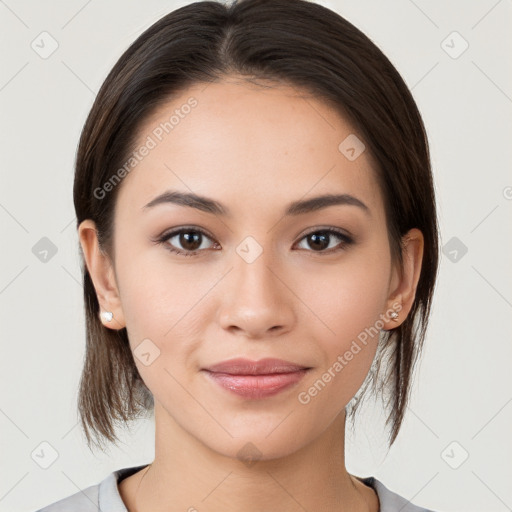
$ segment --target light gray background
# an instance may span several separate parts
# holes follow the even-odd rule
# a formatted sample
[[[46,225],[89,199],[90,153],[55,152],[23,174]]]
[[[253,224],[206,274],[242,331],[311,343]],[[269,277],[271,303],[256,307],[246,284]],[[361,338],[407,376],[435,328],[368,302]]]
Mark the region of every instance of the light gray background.
[[[443,244],[451,243],[442,258],[432,321],[407,418],[397,442],[386,455],[377,412],[362,410],[354,440],[347,431],[347,469],[360,476],[374,475],[395,491],[418,504],[441,511],[512,511],[512,445],[511,326],[512,290],[511,253],[512,163],[511,134],[512,114],[511,34],[512,6],[510,0],[452,1],[341,1],[319,2],[335,10],[365,32],[387,54],[412,89],[427,126],[431,144]],[[72,196],[74,155],[80,131],[100,85],[121,53],[139,34],[166,13],[189,2],[157,1],[42,1],[0,0],[2,62],[0,80],[1,132],[1,163],[0,216],[3,244],[0,283],[0,306],[2,339],[0,416],[1,446],[0,510],[28,512],[96,483],[114,469],[148,462],[153,456],[153,428],[150,421],[139,422],[121,446],[100,457],[89,453],[77,427],[76,398],[84,349],[82,292]],[[59,43],[56,51],[44,60],[30,45],[45,30]],[[58,252],[44,263],[32,251],[43,236],[55,244]],[[34,453],[51,453],[39,444],[49,442],[59,456],[46,470]],[[457,31],[470,47],[457,58],[452,58],[465,44],[453,32]]]

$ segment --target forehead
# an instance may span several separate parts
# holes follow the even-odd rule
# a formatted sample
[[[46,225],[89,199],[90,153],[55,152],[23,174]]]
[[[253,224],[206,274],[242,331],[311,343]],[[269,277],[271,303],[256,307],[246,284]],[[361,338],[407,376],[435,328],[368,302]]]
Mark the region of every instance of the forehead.
[[[301,198],[329,193],[344,193],[353,194],[374,209],[382,209],[382,203],[370,157],[366,149],[355,159],[349,159],[343,151],[346,145],[345,141],[353,142],[357,136],[352,125],[330,106],[294,87],[274,84],[266,87],[234,79],[208,84],[196,84],[157,109],[139,128],[135,151],[139,152],[138,162],[124,179],[118,198],[119,203],[138,207],[137,212],[157,195],[168,190],[179,190],[217,199],[238,215],[253,215],[255,210],[274,208]]]

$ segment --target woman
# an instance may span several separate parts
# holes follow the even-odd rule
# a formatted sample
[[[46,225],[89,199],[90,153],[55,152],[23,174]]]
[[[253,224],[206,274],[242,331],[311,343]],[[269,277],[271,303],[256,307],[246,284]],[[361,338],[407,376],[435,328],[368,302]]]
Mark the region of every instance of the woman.
[[[195,511],[423,511],[373,477],[360,478],[346,472],[344,447],[346,416],[353,418],[362,395],[368,391],[387,397],[389,442],[395,442],[407,407],[413,371],[424,340],[438,265],[438,229],[428,145],[421,116],[403,80],[382,52],[361,32],[330,9],[302,0],[243,0],[235,3],[197,2],[171,12],[145,31],[119,59],[101,88],[84,127],[77,154],[74,199],[83,263],[88,348],[80,387],[79,408],[88,443],[116,442],[115,426],[155,411],[155,458],[151,464],[120,469],[97,484],[42,509],[46,512],[70,510]]]

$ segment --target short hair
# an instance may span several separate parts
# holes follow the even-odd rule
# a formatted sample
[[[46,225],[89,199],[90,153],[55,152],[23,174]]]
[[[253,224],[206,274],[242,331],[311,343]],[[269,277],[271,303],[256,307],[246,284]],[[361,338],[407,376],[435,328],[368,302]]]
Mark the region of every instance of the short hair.
[[[409,401],[413,370],[423,345],[438,268],[438,229],[434,189],[427,137],[422,119],[411,93],[398,72],[381,50],[362,32],[337,13],[307,0],[240,0],[228,5],[214,1],[195,2],[167,14],[142,33],[119,58],[102,85],[84,125],[77,150],[73,193],[78,227],[83,220],[92,219],[96,224],[100,249],[113,259],[113,215],[116,198],[122,183],[103,197],[96,193],[123,164],[134,147],[141,124],[162,105],[195,84],[212,82],[235,74],[249,80],[262,79],[293,86],[331,105],[357,129],[375,163],[375,175],[384,199],[387,229],[393,262],[403,268],[401,238],[410,228],[418,228],[424,236],[424,253],[415,298],[408,316],[397,328],[381,333],[377,354],[360,392],[365,393],[370,383],[374,392],[390,395],[384,406],[389,409],[385,425],[390,425],[389,446],[396,440]],[[98,444],[117,441],[115,426],[145,415],[154,408],[153,397],[136,368],[125,328],[115,331],[103,326],[99,318],[99,302],[81,252],[86,322],[86,354],[79,388],[78,407],[81,424],[90,449],[94,436]],[[354,418],[358,400],[349,407],[349,417]],[[382,376],[382,360],[387,359]]]

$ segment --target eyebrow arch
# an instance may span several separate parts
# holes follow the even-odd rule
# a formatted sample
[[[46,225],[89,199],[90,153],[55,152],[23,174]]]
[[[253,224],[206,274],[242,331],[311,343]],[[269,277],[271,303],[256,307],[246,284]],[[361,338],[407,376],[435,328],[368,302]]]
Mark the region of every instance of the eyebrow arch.
[[[218,202],[212,199],[192,193],[168,190],[150,201],[142,209],[147,210],[157,205],[169,203],[194,208],[207,213],[224,216],[231,216],[230,211]],[[296,216],[316,211],[330,206],[339,205],[351,205],[361,208],[367,215],[371,216],[370,210],[367,205],[355,197],[349,194],[327,194],[304,200],[294,201],[287,206],[284,213],[285,216]]]

